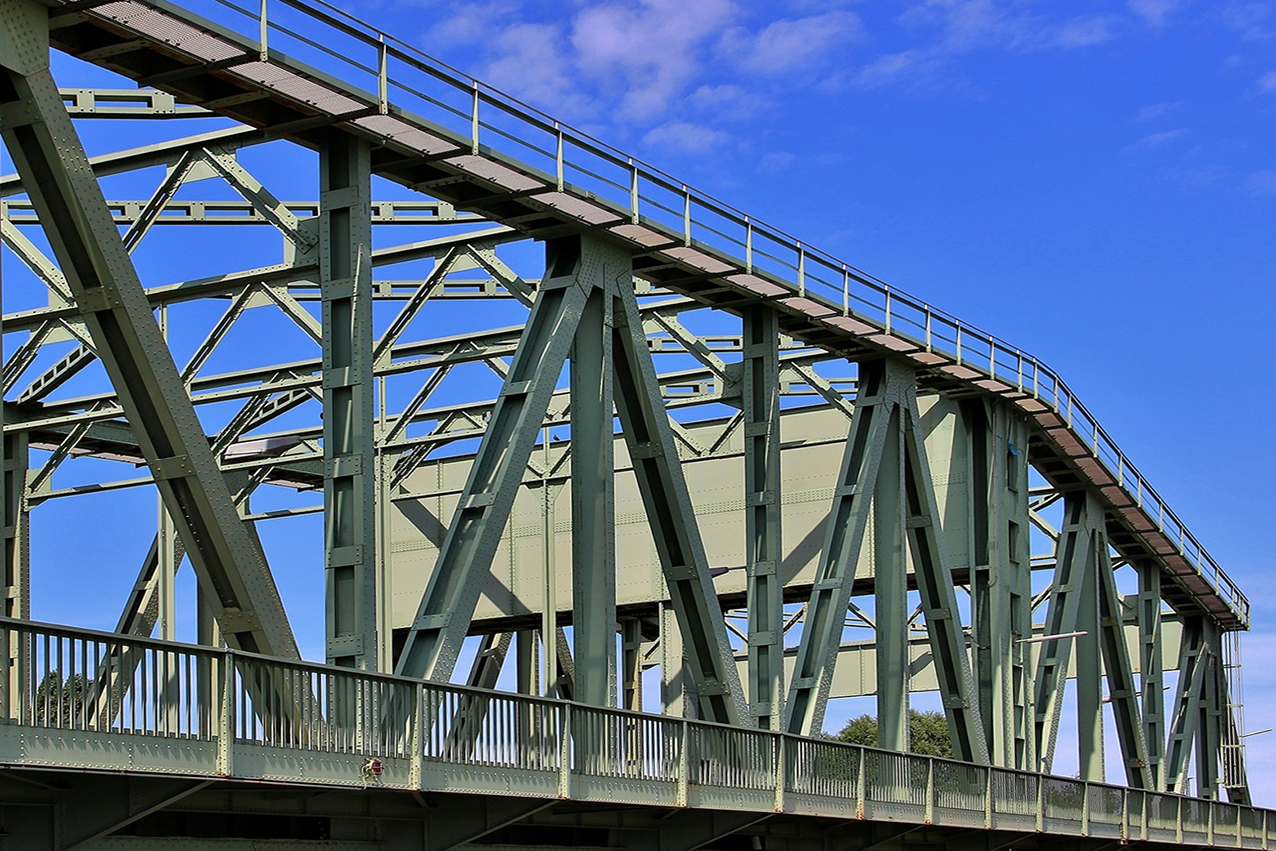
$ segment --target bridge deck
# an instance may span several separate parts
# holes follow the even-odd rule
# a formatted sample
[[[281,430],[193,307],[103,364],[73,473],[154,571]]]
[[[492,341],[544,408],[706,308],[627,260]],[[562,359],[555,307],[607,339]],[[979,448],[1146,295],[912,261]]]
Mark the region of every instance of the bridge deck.
[[[574,131],[356,21],[298,0],[275,0],[263,21],[264,4],[237,5],[229,0],[187,0],[194,12],[159,0],[51,1],[51,41],[60,49],[276,136],[312,146],[332,126],[377,142],[372,169],[382,176],[537,237],[584,229],[606,232],[633,248],[637,275],[706,304],[731,310],[764,301],[780,313],[780,332],[854,360],[889,353],[920,365],[923,381],[944,392],[992,394],[1011,400],[1033,418],[1038,429],[1030,452],[1035,466],[1059,488],[1088,483],[1104,500],[1110,541],[1128,558],[1156,557],[1165,565],[1166,595],[1180,610],[1209,612],[1224,628],[1244,628],[1248,622],[1248,601],[1053,370],[1029,354],[912,297]]]
[[[291,785],[437,791],[650,806],[774,813],[1076,836],[1256,848],[1271,847],[1276,811],[766,732],[358,672],[219,649],[0,619],[0,638],[15,652],[16,665],[0,692],[0,765],[287,783]]]

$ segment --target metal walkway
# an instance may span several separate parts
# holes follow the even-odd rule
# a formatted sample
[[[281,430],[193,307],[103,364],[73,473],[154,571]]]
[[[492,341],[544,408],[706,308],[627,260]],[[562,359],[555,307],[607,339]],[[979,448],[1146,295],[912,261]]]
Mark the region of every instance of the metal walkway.
[[[91,771],[259,781],[304,786],[440,791],[646,807],[781,814],[1055,836],[1262,849],[1276,846],[1276,811],[781,734],[352,671],[238,652],[1,619],[0,640],[18,649],[17,689],[4,694],[0,717],[0,765],[12,768]]]

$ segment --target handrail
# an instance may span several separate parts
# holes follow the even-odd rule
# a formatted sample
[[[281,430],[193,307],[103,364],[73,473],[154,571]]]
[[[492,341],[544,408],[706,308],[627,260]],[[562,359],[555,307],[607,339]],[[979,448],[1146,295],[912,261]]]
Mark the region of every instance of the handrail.
[[[1267,848],[1276,812],[1242,805],[878,749],[829,740],[622,710],[268,657],[259,654],[4,618],[0,620],[0,644],[12,663],[0,681],[0,737],[22,735],[24,747],[0,748],[0,763],[83,769],[113,750],[130,756],[117,769],[263,780],[262,766],[304,765],[295,782],[366,786],[369,761],[385,760],[389,788],[430,789],[432,777],[450,791],[492,792],[475,768],[498,769],[504,777],[533,779],[524,794],[590,800],[605,783],[607,800],[675,806],[721,807],[847,818],[883,818],[954,826],[1161,841],[1226,838],[1235,847]],[[132,762],[142,742],[188,741],[182,759],[148,768]],[[121,670],[120,658],[128,659],[127,672],[107,698],[96,687]],[[67,740],[41,753],[38,743],[62,733]],[[108,698],[124,708],[117,716],[98,710]],[[149,754],[166,754],[172,747],[145,747]],[[263,748],[268,759],[252,759]]]
[[[131,0],[85,10],[88,15],[110,19],[112,7],[132,5],[164,10],[235,42],[244,53],[304,71],[305,78],[395,118],[410,120],[463,152],[493,160],[535,181],[587,199],[594,208],[644,228],[680,238],[686,249],[781,285],[795,295],[859,321],[971,371],[971,377],[994,379],[1032,397],[1056,414],[1195,571],[1208,582],[1235,615],[1239,629],[1248,627],[1249,601],[1055,371],[1034,356],[730,206],[454,68],[320,0],[184,0],[183,7],[199,7],[208,21],[163,0]],[[280,18],[292,13],[324,30],[301,34]],[[410,106],[427,111],[432,120],[417,118]]]

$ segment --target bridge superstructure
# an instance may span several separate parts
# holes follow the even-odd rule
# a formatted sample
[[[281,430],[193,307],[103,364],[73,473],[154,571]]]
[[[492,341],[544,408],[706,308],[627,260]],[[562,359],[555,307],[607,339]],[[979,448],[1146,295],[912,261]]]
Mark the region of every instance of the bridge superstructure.
[[[562,828],[553,800],[621,845],[627,828],[594,805],[622,803],[640,820],[674,809],[693,848],[748,830],[755,841],[802,844],[824,819],[863,819],[871,841],[947,842],[964,829],[992,844],[1048,835],[1267,848],[1267,813],[1247,806],[1235,634],[1248,626],[1248,601],[1058,376],[1035,357],[514,101],[335,10],[299,0],[2,2],[0,132],[17,173],[0,179],[0,237],[27,270],[5,280],[4,335],[17,343],[3,365],[3,517],[8,663],[0,758],[20,784],[38,767],[76,788],[78,772],[127,771],[139,790],[125,809],[76,826],[61,792],[13,796],[15,819],[52,804],[56,847],[109,839],[186,807],[244,811],[237,781],[277,782],[309,801],[318,786],[448,793],[537,799],[442,848],[525,823]],[[30,623],[30,513],[42,503],[138,487],[159,491],[159,525],[113,634]],[[254,523],[322,513],[327,667],[304,663]],[[144,283],[145,255],[181,226],[212,232],[218,273],[174,283]],[[820,741],[829,697],[874,694],[881,751]],[[958,761],[908,755],[910,691],[938,691]],[[313,167],[312,198],[282,202],[247,151],[293,145]],[[48,68],[50,46],[137,82],[142,89],[58,89]],[[88,158],[71,117],[130,120],[144,146]],[[53,474],[84,457],[146,466],[145,474],[56,487]],[[197,576],[198,647],[178,645],[176,576],[185,558]],[[164,168],[149,197],[107,201],[102,187],[121,174]],[[1060,730],[1075,724],[1078,779],[1051,776]],[[295,342],[250,358],[235,337],[246,325]],[[1115,728],[1124,786],[1105,786],[1104,723]],[[252,500],[275,488],[324,498],[257,512]],[[198,136],[174,134],[185,118],[231,118]],[[509,655],[518,696],[493,693]],[[527,273],[529,240],[543,243],[544,267]],[[907,838],[871,833],[889,819],[906,825]],[[213,179],[236,197],[193,197]],[[282,235],[268,247],[248,235],[266,227]],[[659,672],[658,695],[644,694],[645,672]],[[424,226],[431,239],[389,242]],[[447,685],[467,662],[467,686]]]

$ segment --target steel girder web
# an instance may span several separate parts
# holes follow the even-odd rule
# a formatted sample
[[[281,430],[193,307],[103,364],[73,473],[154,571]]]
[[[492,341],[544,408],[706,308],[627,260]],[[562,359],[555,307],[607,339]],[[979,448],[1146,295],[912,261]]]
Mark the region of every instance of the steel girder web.
[[[105,368],[119,396],[159,490],[186,543],[200,583],[204,585],[228,644],[239,648],[289,658],[299,655],[279,595],[254,531],[240,519],[207,440],[150,309],[149,304],[48,68],[47,10],[33,3],[5,0],[0,5],[3,74],[0,78],[0,134],[14,159]]]
[[[955,752],[966,761],[988,763],[988,749],[959,618],[951,571],[938,535],[938,509],[918,420],[915,368],[901,361],[869,361],[860,364],[859,390],[845,452],[796,659],[786,712],[786,729],[793,734],[812,735],[821,728],[858,559],[872,499],[882,504],[878,511],[883,520],[899,511],[898,523],[911,554]],[[906,716],[906,707],[897,706],[904,698],[902,692],[885,697],[887,714]],[[898,557],[888,569],[902,576],[906,568],[901,546]]]

